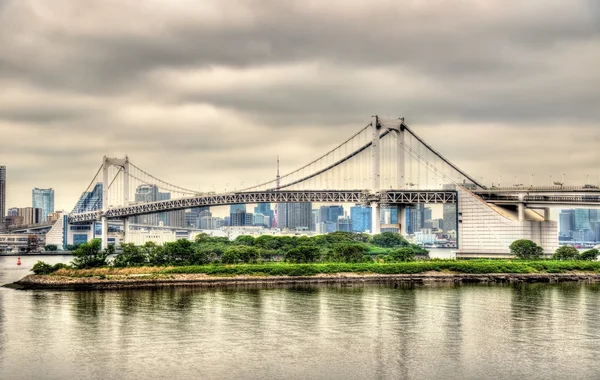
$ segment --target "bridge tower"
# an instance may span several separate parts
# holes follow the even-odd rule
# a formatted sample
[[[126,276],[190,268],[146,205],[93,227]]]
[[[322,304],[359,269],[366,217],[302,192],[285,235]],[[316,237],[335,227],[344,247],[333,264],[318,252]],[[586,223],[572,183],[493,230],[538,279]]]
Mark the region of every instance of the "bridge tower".
[[[374,115],[371,122],[372,136],[372,143],[371,147],[372,157],[372,191],[376,193],[380,190],[380,141],[381,127],[378,116]],[[376,234],[380,233],[380,218],[381,212],[379,202],[374,201],[371,202],[372,218],[372,224],[371,222],[372,229],[371,233]]]
[[[112,166],[119,167],[123,172],[123,207],[128,206],[129,202],[129,176],[130,164],[128,156],[122,159],[103,156],[102,174],[103,194],[102,211],[103,215],[101,219],[102,227],[102,249],[106,249],[108,246],[108,220],[105,214],[109,208],[109,189],[110,185],[109,180],[109,168]],[[126,242],[127,232],[129,225],[128,218],[125,218],[124,225],[124,242]]]

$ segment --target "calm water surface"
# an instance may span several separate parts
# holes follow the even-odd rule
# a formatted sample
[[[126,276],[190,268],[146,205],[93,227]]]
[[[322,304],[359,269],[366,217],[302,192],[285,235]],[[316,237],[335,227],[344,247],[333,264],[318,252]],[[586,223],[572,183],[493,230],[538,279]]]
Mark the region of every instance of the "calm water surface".
[[[495,286],[429,286],[400,288],[369,286],[218,290],[203,290],[186,288],[126,291],[69,292],[39,291],[22,291],[0,288],[0,379],[341,379],[600,379],[600,287],[596,285],[564,284],[560,285]],[[22,278],[38,258],[22,257],[23,267],[16,267],[16,257],[0,257],[0,285]],[[47,262],[69,262],[70,257],[44,257]]]

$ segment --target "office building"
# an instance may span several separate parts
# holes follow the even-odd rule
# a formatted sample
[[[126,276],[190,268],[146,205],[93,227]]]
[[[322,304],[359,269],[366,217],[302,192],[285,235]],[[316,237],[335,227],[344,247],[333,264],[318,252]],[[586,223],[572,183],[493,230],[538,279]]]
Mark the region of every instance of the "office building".
[[[351,232],[370,232],[372,227],[371,212],[371,207],[365,207],[355,206],[350,208],[351,220]]]
[[[278,221],[278,227],[283,228],[301,230],[315,230],[312,221],[312,204],[309,202],[301,202],[299,203],[281,203],[277,205]]]
[[[185,210],[178,210],[174,211],[162,212],[157,213],[142,215],[131,217],[130,222],[134,224],[153,226],[164,226],[179,227],[183,228],[187,226],[186,219]],[[144,203],[162,201],[171,199],[171,194],[167,192],[160,192],[158,187],[156,185],[148,184],[137,186],[135,196],[135,203]]]
[[[572,232],[574,228],[574,210],[570,209],[568,210],[561,210],[559,217],[559,235],[561,239],[566,240],[570,240],[572,237]]]
[[[72,212],[75,213],[81,213],[98,210],[101,210],[103,206],[102,202],[103,184],[98,182],[94,187],[92,191],[83,193],[82,195],[76,204]]]
[[[444,231],[457,231],[457,209],[456,204],[443,204],[443,223]]]
[[[41,219],[42,222],[47,222],[49,214],[54,212],[54,191],[52,188],[46,189],[34,188],[32,191],[32,208],[39,208],[42,210]]]

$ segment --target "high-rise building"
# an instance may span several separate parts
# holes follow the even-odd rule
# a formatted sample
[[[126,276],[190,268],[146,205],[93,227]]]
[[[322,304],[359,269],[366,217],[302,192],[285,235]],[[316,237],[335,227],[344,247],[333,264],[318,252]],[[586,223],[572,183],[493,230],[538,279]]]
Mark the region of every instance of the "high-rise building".
[[[192,208],[186,211],[185,216],[185,222],[187,227],[194,228],[200,228],[200,218],[203,216],[207,216],[207,214],[202,214],[208,212],[208,216],[212,216],[210,209],[207,205],[203,207],[198,207]]]
[[[575,231],[579,231],[589,229],[590,221],[590,210],[588,209],[575,209],[574,212],[574,221],[573,230]]]
[[[23,208],[18,208],[18,217],[22,217],[22,224],[24,225],[37,224],[41,222],[42,211],[40,208],[27,207]]]
[[[6,166],[0,166],[0,224],[4,219],[6,211]]]
[[[254,210],[254,214],[260,214],[265,215],[269,217],[269,225],[265,226],[265,227],[269,228],[273,227],[274,219],[274,212],[271,208],[271,204],[269,203],[258,203]]]
[[[424,207],[424,221],[431,220],[432,220],[432,209],[428,207]]]
[[[365,207],[355,206],[350,208],[351,220],[351,228],[352,232],[362,232],[371,231],[372,227],[371,212],[372,212],[371,207]]]
[[[34,188],[32,191],[32,208],[40,208],[42,211],[41,218],[41,222],[46,222],[49,214],[54,212],[54,192],[53,188],[45,189]]]
[[[135,224],[140,224],[152,226],[156,226],[161,225],[175,227],[186,227],[186,219],[185,210],[174,210],[176,211],[171,211],[135,216],[131,218],[131,222]],[[158,186],[151,184],[145,184],[137,187],[135,195],[135,202],[144,203],[162,201],[171,199],[171,193],[165,192],[160,192]]]
[[[103,205],[102,203],[103,183],[97,183],[94,187],[92,191],[83,193],[82,195],[76,204],[72,212],[75,213],[82,213],[102,209]]]
[[[344,215],[344,210],[342,206],[338,205],[333,205],[335,206],[329,206],[327,214],[327,221],[336,222],[337,222],[339,217]]]
[[[305,230],[312,230],[315,228],[312,224],[312,204],[309,202],[302,202],[298,203],[280,203],[277,205],[278,209],[278,227],[283,228]]]
[[[443,223],[444,231],[457,231],[457,209],[456,204],[451,204],[447,203],[443,205]]]
[[[572,233],[574,226],[574,209],[566,209],[560,211],[559,218],[559,236],[562,238],[572,238]]]
[[[388,206],[383,206],[381,207],[380,216],[380,223],[388,225],[393,224],[398,224],[398,207],[396,206],[386,205]]]
[[[253,214],[251,213],[246,212],[245,207],[244,209],[238,208],[234,212],[230,214],[230,226],[252,226],[253,224]]]
[[[424,221],[425,209],[424,204],[417,204],[413,206],[406,207],[406,232],[409,234],[413,234],[423,229],[424,225]]]
[[[351,232],[352,227],[352,223],[351,218],[341,216],[341,217],[338,218],[337,225],[337,230],[340,231],[347,232]]]

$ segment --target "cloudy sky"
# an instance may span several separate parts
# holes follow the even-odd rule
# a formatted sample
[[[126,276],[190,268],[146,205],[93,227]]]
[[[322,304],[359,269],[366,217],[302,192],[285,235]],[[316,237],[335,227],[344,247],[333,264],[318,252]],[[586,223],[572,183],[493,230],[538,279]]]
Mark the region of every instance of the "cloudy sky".
[[[534,176],[539,184],[566,173],[567,182],[583,184],[589,174],[593,183],[600,182],[600,2],[596,0],[387,1],[139,0],[0,0],[0,165],[8,166],[8,206],[30,206],[32,187],[55,187],[57,209],[70,209],[99,166],[103,155],[129,155],[133,162],[161,178],[188,188],[207,190],[223,188],[226,183],[252,183],[273,178],[277,153],[281,156],[283,171],[291,170],[319,155],[368,123],[371,115],[404,116],[413,129],[466,171],[490,184],[500,173],[506,178]]]

